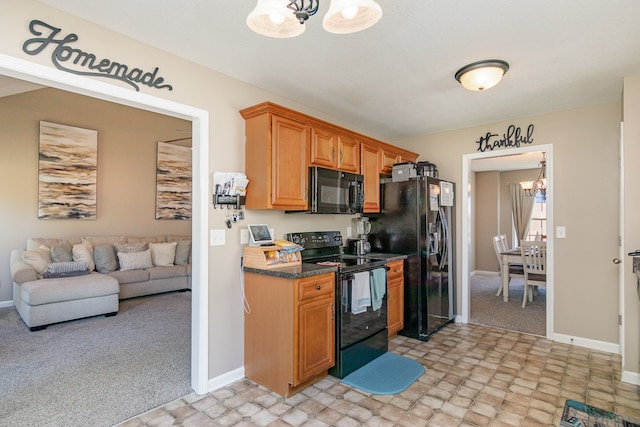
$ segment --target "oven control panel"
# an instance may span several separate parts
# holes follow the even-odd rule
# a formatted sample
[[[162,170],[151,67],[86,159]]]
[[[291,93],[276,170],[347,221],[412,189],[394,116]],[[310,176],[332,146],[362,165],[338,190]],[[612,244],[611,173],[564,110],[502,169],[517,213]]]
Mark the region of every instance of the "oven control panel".
[[[307,249],[313,249],[334,247],[338,247],[342,246],[342,237],[340,231],[321,231],[319,232],[308,232],[288,233],[286,237],[287,240],[300,245]]]

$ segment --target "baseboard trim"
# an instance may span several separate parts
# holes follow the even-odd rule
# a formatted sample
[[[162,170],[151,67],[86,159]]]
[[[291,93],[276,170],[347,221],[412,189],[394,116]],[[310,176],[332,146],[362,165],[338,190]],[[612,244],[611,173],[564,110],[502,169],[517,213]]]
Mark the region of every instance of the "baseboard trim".
[[[619,344],[611,343],[595,340],[580,337],[576,337],[562,334],[554,334],[553,340],[559,342],[582,347],[616,354],[620,354],[620,349]]]
[[[0,301],[0,308],[14,307],[14,302],[10,300],[8,301]]]
[[[479,275],[482,276],[491,276],[495,277],[500,275],[500,273],[498,272],[491,271],[477,270],[473,270],[475,271],[471,272],[471,276]]]
[[[244,378],[244,366],[228,372],[214,378],[209,379],[208,384],[208,391],[210,392],[226,386],[234,382]]]
[[[622,373],[621,379],[623,382],[630,383],[636,385],[640,385],[640,373],[636,372],[624,371]]]

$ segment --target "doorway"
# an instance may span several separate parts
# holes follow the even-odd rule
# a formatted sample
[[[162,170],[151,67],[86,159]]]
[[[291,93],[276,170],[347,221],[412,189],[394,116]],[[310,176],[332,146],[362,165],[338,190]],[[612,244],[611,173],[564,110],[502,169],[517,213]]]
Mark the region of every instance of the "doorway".
[[[474,162],[491,159],[506,162],[510,156],[546,152],[547,168],[547,226],[549,231],[547,241],[547,246],[549,254],[547,268],[546,327],[545,336],[551,339],[553,332],[553,228],[553,146],[548,144],[531,147],[523,147],[495,152],[475,153],[463,155],[462,188],[467,190],[461,196],[462,211],[461,256],[462,263],[461,292],[461,307],[460,314],[462,323],[469,323],[470,317],[470,283],[471,273],[475,267],[475,246],[474,242],[475,228],[475,219],[474,202],[476,198],[475,189],[475,183]]]
[[[26,61],[0,54],[0,74],[19,79],[87,96],[183,119],[192,122],[193,151],[192,158],[193,169],[192,198],[192,249],[193,253],[192,274],[191,366],[191,386],[196,393],[201,394],[208,392],[208,288],[208,248],[206,238],[208,226],[208,197],[209,155],[208,151],[209,127],[209,113],[203,110],[114,86]]]

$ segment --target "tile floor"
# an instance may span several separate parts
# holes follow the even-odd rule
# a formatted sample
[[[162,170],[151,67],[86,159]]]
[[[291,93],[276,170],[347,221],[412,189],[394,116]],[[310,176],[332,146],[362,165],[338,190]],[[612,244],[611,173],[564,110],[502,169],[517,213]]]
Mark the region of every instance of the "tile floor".
[[[363,426],[558,426],[565,400],[576,400],[640,420],[640,387],[620,381],[621,365],[620,356],[550,341],[541,337],[475,325],[450,324],[425,342],[399,336],[390,341],[388,350],[420,361],[426,368],[425,374],[404,392],[396,395],[374,395],[352,388],[329,376],[297,394],[286,399],[248,380],[242,380],[204,395],[190,395],[127,421],[118,427],[209,426],[333,426],[338,427]]]

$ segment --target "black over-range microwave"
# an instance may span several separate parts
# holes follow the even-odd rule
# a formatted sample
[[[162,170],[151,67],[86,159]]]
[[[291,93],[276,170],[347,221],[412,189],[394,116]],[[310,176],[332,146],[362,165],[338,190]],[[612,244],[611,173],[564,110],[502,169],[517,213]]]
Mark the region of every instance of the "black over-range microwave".
[[[364,198],[364,179],[362,175],[349,173],[340,171],[317,167],[309,167],[309,210],[301,212],[320,214],[355,214],[363,212]],[[299,213],[302,211],[294,211]]]

